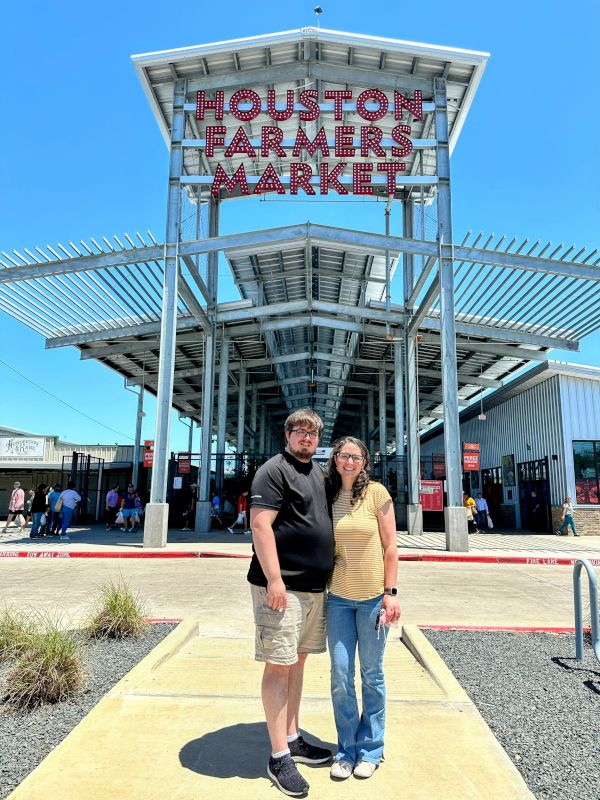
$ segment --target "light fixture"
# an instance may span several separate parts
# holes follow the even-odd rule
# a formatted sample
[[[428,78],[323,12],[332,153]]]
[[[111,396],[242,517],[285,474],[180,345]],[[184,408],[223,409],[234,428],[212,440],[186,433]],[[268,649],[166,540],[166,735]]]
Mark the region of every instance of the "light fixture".
[[[478,416],[478,420],[480,421],[484,421],[486,420],[486,416],[484,412],[483,405],[483,386],[481,386],[480,397],[480,412]],[[482,366],[480,363],[480,379],[482,375]]]

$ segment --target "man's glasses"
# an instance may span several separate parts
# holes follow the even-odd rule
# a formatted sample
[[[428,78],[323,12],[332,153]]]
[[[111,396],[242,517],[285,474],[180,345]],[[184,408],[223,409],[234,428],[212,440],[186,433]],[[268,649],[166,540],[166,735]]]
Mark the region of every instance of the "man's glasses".
[[[297,435],[301,438],[310,438],[311,440],[315,440],[319,438],[319,432],[309,431],[311,432],[301,429],[293,429],[289,432]]]
[[[336,457],[343,462],[361,463],[365,459],[361,455],[357,455],[346,453],[336,453]]]

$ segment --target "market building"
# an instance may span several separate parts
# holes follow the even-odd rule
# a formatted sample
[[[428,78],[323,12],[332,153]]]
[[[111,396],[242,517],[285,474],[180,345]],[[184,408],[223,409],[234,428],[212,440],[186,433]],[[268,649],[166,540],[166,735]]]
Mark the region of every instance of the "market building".
[[[462,442],[477,442],[480,447],[480,470],[466,470],[463,475],[464,487],[473,496],[479,491],[487,499],[492,518],[498,526],[541,532],[553,532],[559,525],[563,501],[567,495],[573,500],[576,528],[580,535],[600,535],[600,368],[550,361],[526,371],[460,414],[460,434]],[[443,437],[440,429],[425,434],[421,440],[422,471],[424,479],[434,478],[434,471],[443,478]]]
[[[419,438],[443,418],[444,522],[447,549],[468,550],[459,412],[479,398],[482,389],[499,388],[525,366],[545,362],[549,350],[578,350],[580,338],[600,327],[599,259],[597,251],[491,236],[453,238],[450,158],[478,91],[488,58],[487,53],[311,28],[134,56],[132,60],[170,154],[165,241],[139,235],[15,251],[0,258],[0,308],[41,333],[48,347],[73,346],[122,374],[130,385],[157,394],[157,412],[151,490],[144,536],[144,546],[165,546],[167,537],[171,407],[198,423],[202,432],[196,531],[209,530],[211,484],[222,485],[227,440],[239,452],[269,455],[280,449],[282,420],[295,408],[311,405],[325,420],[323,446],[342,433],[358,431],[378,460],[380,476],[394,491],[399,522],[414,536],[423,532]],[[361,197],[381,204],[379,232],[346,228],[341,204],[338,225],[327,226],[316,221],[273,227],[221,235],[219,218],[226,204],[268,194],[311,199]],[[227,260],[239,297],[226,303],[219,296],[218,256]],[[28,316],[23,300],[45,313]]]
[[[41,482],[51,486],[59,482],[65,489],[68,481],[74,480],[83,498],[78,510],[78,520],[94,522],[101,517],[104,507],[104,498],[109,486],[119,484],[124,488],[132,478],[134,446],[81,444],[62,441],[56,436],[31,433],[15,429],[0,427],[0,516],[6,516],[14,482],[18,480],[25,492],[36,488]]]

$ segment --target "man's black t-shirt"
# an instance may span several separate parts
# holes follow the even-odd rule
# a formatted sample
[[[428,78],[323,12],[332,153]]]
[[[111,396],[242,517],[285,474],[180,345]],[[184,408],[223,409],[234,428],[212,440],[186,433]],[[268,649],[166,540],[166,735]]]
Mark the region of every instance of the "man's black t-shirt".
[[[251,507],[272,509],[279,512],[273,523],[277,551],[283,580],[287,588],[298,591],[323,592],[333,568],[334,544],[331,519],[326,498],[324,474],[318,463],[299,461],[286,451],[272,458],[259,468],[254,478],[251,489]],[[267,581],[254,551],[248,575],[248,581],[253,584],[266,587]]]

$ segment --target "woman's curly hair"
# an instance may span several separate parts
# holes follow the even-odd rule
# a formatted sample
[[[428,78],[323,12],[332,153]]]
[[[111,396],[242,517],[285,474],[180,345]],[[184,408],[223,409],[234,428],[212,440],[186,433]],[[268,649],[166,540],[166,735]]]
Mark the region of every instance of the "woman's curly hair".
[[[345,436],[336,440],[332,446],[332,450],[327,467],[326,474],[330,489],[332,503],[337,497],[342,485],[341,477],[337,469],[335,458],[343,449],[344,445],[349,444],[355,445],[360,449],[363,460],[360,472],[357,475],[352,487],[352,495],[351,504],[354,506],[360,501],[366,492],[370,479],[371,472],[369,452],[365,444],[358,438],[351,436]]]

